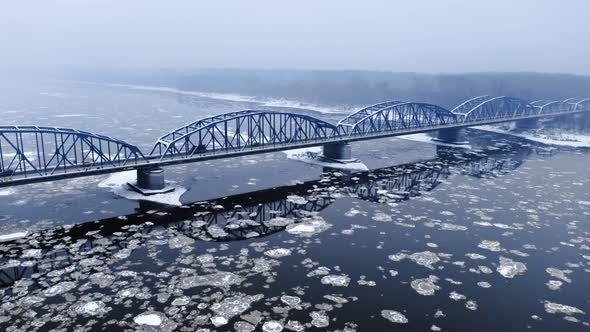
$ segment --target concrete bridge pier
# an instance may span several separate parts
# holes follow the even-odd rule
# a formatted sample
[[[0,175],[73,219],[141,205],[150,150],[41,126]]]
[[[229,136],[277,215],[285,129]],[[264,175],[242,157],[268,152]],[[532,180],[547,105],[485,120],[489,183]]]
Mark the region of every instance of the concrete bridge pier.
[[[170,192],[174,191],[174,187],[166,185],[164,174],[164,169],[157,167],[146,167],[137,169],[137,182],[128,182],[129,186],[136,191],[144,195],[150,195]]]
[[[450,129],[446,129],[438,130],[436,140],[443,142],[452,143],[461,143],[459,142],[461,131],[462,133],[462,128],[448,128]]]
[[[529,118],[531,119],[526,119],[517,121],[515,122],[517,130],[518,129],[524,130],[536,128],[538,125],[538,119],[536,118]]]
[[[333,143],[327,144],[323,146],[323,155],[325,158],[339,162],[352,162],[357,160],[352,158],[351,144],[345,142],[342,143]]]

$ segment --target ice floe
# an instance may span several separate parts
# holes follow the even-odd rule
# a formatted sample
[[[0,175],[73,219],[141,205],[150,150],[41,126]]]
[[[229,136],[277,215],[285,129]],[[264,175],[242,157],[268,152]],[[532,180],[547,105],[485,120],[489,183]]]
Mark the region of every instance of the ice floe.
[[[571,279],[567,277],[567,274],[572,271],[564,271],[556,268],[550,267],[546,269],[546,272],[553,277],[559,279],[568,283],[571,283]]]
[[[300,297],[284,295],[280,297],[281,302],[282,302],[290,306],[295,306],[302,302]]]
[[[421,252],[417,252],[412,254],[407,257],[412,260],[417,264],[420,265],[427,267],[431,269],[435,269],[432,265],[436,263],[440,260],[436,253],[435,253],[428,251],[425,251]]]
[[[318,216],[314,216],[310,219],[306,219],[300,223],[295,224],[291,224],[287,226],[286,231],[291,234],[307,237],[313,236],[322,232],[330,228],[332,224],[328,224],[322,217]]]
[[[549,280],[546,284],[549,289],[552,290],[559,290],[563,284],[563,282],[562,281],[554,280]]]
[[[397,323],[404,324],[408,323],[408,320],[405,315],[397,311],[391,310],[382,310],[381,313],[382,317],[394,323]]]
[[[322,277],[321,282],[322,284],[340,287],[346,287],[349,285],[350,279],[348,276],[344,275],[329,275]]]
[[[266,251],[264,254],[272,258],[279,258],[292,255],[291,254],[291,250],[290,249],[280,248],[276,248],[278,249],[274,249]]]
[[[162,325],[164,315],[162,313],[154,312],[146,312],[139,315],[134,318],[134,322],[139,325],[158,326]]]
[[[88,302],[84,302],[73,305],[70,309],[73,313],[78,314],[90,316],[102,315],[108,312],[113,308],[107,307],[104,302],[100,301],[90,301]]]
[[[438,277],[432,275],[427,278],[416,279],[411,282],[411,286],[418,294],[426,296],[431,296],[435,294],[435,291],[440,290],[440,287],[435,283],[438,281]]]
[[[575,307],[567,305],[545,301],[544,304],[545,311],[552,314],[561,313],[569,315],[576,314],[585,314],[585,312]]]
[[[196,287],[205,286],[213,286],[217,287],[226,288],[230,286],[240,284],[244,279],[239,276],[230,272],[217,272],[215,273],[206,275],[198,276],[190,276],[182,278],[179,283],[179,287],[182,289],[188,289]]]
[[[259,300],[263,298],[262,294],[252,296],[246,295],[241,294],[223,299],[221,302],[217,302],[210,306],[210,310],[213,311],[214,315],[212,319],[217,319],[217,322],[220,323],[225,322],[221,325],[227,324],[228,320],[237,315],[241,314],[250,308],[251,304],[252,303]],[[218,319],[222,317],[224,320]]]
[[[496,241],[486,240],[482,240],[478,246],[478,247],[484,249],[489,250],[495,252],[503,251],[504,250],[501,246],[500,242]]]
[[[262,327],[262,331],[267,332],[280,332],[283,330],[283,326],[280,322],[274,321],[267,321],[269,322],[265,322]]]
[[[497,268],[496,271],[506,278],[512,278],[517,275],[524,273],[527,269],[524,263],[514,261],[509,258],[501,257],[499,258],[500,264]]]
[[[321,156],[322,151],[322,147],[313,147],[309,148],[306,148],[283,151],[286,155],[288,159],[296,160],[315,165],[337,169],[357,170],[364,171],[370,170],[364,163],[359,161],[343,162],[339,162],[329,161],[329,159],[326,159]]]
[[[312,318],[311,325],[312,325],[317,328],[320,328],[329,326],[329,317],[323,312],[322,312],[315,311],[310,313],[310,317]]]

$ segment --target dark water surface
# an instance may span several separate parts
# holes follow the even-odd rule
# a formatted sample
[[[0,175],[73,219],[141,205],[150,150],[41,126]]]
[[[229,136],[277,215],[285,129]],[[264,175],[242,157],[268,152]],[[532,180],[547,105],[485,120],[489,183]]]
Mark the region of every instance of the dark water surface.
[[[98,186],[107,176],[18,187],[0,191],[0,235],[27,232],[21,239],[0,242],[0,331],[114,331],[123,330],[172,331],[289,331],[426,331],[430,330],[457,331],[581,331],[589,329],[590,239],[590,150],[564,148],[552,149],[509,136],[470,130],[465,133],[472,149],[460,149],[398,139],[387,139],[353,144],[353,154],[369,167],[369,172],[332,169],[287,158],[286,154],[278,153],[167,168],[167,178],[186,190],[180,207],[130,200],[115,194],[112,187]],[[31,88],[13,87],[0,102],[4,124],[47,124],[73,127],[119,137],[148,149],[157,136],[201,116],[253,107],[250,103],[110,87],[49,83]],[[294,110],[334,121],[342,116],[303,110]]]

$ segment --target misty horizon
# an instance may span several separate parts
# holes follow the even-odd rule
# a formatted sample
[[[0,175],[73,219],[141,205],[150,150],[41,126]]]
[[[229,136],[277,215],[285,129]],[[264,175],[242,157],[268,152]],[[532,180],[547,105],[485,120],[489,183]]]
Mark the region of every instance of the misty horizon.
[[[590,3],[579,0],[569,2],[565,7],[562,2],[525,0],[516,3],[505,0],[487,3],[463,1],[421,1],[409,3],[376,0],[363,2],[341,1],[281,3],[265,0],[257,3],[176,1],[172,4],[163,2],[72,1],[62,0],[50,2],[9,2],[0,13],[0,38],[3,57],[0,68],[4,72],[43,72],[100,69],[185,69],[231,68],[269,70],[347,70],[436,74],[506,72],[562,73],[580,75],[590,75],[590,50],[584,32],[590,31],[585,15],[590,8]]]

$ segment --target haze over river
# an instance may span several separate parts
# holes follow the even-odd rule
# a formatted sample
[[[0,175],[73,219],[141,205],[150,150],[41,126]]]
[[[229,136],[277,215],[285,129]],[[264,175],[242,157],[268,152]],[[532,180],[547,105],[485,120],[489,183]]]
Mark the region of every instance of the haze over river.
[[[133,172],[0,189],[0,331],[108,331],[131,330],[160,331],[429,331],[582,331],[590,329],[590,175],[590,144],[563,142],[553,147],[521,137],[468,128],[460,145],[435,144],[426,134],[352,143],[353,156],[361,162],[344,169],[316,160],[317,148],[166,167],[166,177],[177,188],[173,193],[148,197],[149,201],[129,190],[125,182],[136,177]],[[146,153],[158,137],[197,118],[233,111],[258,108],[302,113],[337,123],[352,106],[331,107],[280,100],[269,101],[237,96],[181,92],[173,90],[69,82],[1,83],[0,110],[2,125],[37,125],[69,127],[115,137],[137,145]]]

